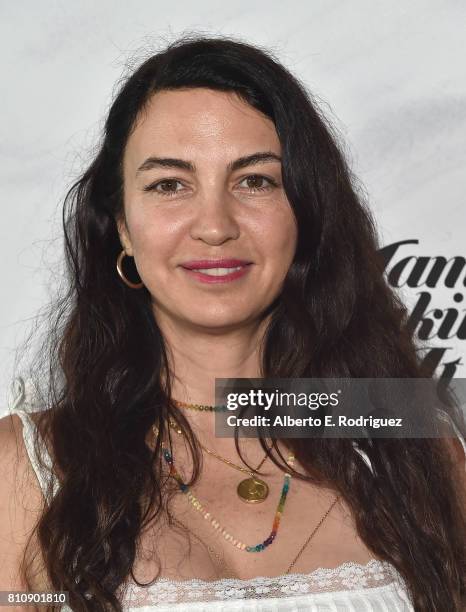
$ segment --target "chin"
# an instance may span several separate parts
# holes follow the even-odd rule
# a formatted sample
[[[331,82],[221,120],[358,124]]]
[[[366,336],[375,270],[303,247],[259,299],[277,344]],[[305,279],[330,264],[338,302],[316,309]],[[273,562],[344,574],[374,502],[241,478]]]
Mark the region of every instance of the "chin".
[[[209,317],[209,313],[205,311],[199,317],[193,316],[192,311],[187,318],[193,326],[214,330],[216,329],[220,331],[240,326],[250,321],[250,317],[247,313],[243,317],[236,313],[228,315],[213,312]]]

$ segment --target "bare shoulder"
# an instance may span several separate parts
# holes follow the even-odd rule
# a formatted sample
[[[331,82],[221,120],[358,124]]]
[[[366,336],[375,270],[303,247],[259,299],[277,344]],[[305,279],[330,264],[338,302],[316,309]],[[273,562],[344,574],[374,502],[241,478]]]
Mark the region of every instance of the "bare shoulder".
[[[43,508],[44,500],[37,478],[30,462],[24,442],[22,432],[23,426],[20,417],[15,414],[10,414],[0,419],[0,590],[26,590],[19,571],[25,547],[32,534],[30,547],[33,552],[35,545],[34,528]]]
[[[27,474],[27,454],[24,443],[22,433],[22,422],[20,418],[17,414],[10,414],[0,419],[0,488],[1,498],[5,499],[5,494],[16,492],[12,489],[13,479],[14,476],[23,475]]]
[[[13,483],[12,477],[19,478],[25,478],[35,476],[25,445],[23,435],[23,425],[21,419],[18,415],[13,413],[0,418],[0,491],[5,493],[5,487],[11,487]],[[32,478],[33,484],[33,488],[41,495],[40,488],[36,478]],[[31,416],[33,421],[37,423],[37,414],[32,413]]]
[[[30,460],[23,437],[23,424],[20,417],[16,414],[10,414],[0,419],[0,500],[3,509],[6,501],[10,502],[10,510],[15,509],[15,516],[24,513],[24,517],[30,517],[29,522],[33,521],[43,508],[44,498],[37,477]],[[38,424],[37,414],[31,413],[31,419]]]

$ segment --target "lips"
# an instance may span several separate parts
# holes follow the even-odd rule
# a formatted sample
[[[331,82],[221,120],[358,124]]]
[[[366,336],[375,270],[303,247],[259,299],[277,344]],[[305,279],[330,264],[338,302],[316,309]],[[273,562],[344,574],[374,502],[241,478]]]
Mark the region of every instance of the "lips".
[[[249,261],[240,259],[230,258],[231,259],[205,260],[194,260],[182,263],[181,266],[186,269],[191,270],[207,269],[218,268],[231,268],[242,267],[250,264],[253,262]]]
[[[235,281],[248,275],[250,271],[253,267],[250,261],[234,258],[211,260],[193,260],[182,264],[181,267],[185,274],[192,278],[196,283],[198,282],[212,286],[216,285],[219,286]]]

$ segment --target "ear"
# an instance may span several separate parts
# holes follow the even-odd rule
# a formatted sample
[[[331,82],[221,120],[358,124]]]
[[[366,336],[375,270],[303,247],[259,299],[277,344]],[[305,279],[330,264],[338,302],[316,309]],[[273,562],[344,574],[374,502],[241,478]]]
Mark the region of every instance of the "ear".
[[[120,240],[121,244],[127,255],[132,256],[133,254],[132,246],[130,237],[126,222],[124,215],[121,215],[116,218],[117,227]]]

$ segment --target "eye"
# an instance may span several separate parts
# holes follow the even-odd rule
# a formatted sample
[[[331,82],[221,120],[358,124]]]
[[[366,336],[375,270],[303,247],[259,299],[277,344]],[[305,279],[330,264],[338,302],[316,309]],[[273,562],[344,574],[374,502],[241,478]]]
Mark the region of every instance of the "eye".
[[[181,190],[176,189],[176,185],[182,183],[176,179],[169,179],[164,179],[151,184],[144,187],[143,191],[147,192],[154,191],[162,196],[166,196],[170,197],[178,194]],[[161,189],[157,188],[161,186]]]
[[[271,190],[278,186],[277,182],[273,179],[262,175],[254,174],[246,177],[238,184],[240,185],[245,182],[247,182],[246,190],[250,193],[270,191]],[[180,193],[182,189],[176,189],[177,184],[182,185],[181,181],[177,180],[178,179],[167,178],[148,185],[143,188],[143,191],[148,192],[155,192],[162,196],[171,197]],[[267,184],[264,186],[264,181]]]
[[[260,192],[269,191],[278,186],[277,185],[276,181],[268,177],[262,175],[254,174],[246,177],[239,183],[240,185],[246,181],[247,185],[246,189],[250,192]],[[262,186],[264,181],[268,182],[266,186]]]

